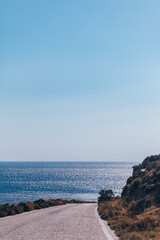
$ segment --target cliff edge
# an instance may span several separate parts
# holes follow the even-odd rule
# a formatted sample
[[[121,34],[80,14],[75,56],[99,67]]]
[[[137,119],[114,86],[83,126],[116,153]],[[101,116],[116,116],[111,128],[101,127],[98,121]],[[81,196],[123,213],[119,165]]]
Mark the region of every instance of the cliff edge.
[[[144,209],[149,207],[153,205],[155,205],[160,208],[160,155],[154,155],[156,156],[147,157],[141,164],[134,166],[133,167],[133,172],[132,176],[128,179],[126,184],[124,188],[123,189],[121,196],[125,199],[127,203],[131,203],[133,201],[137,202],[137,206],[139,202],[139,211],[144,211]]]

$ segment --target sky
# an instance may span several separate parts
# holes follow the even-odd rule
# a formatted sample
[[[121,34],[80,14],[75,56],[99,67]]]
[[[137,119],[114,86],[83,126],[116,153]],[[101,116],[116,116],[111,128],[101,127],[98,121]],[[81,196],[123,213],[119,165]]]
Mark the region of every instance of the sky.
[[[132,1],[124,0],[86,0],[77,1],[73,0],[31,0],[26,1],[16,0],[0,0],[0,7],[0,136],[0,161],[119,161],[140,162],[149,155],[160,153],[160,40],[160,0],[136,0]]]

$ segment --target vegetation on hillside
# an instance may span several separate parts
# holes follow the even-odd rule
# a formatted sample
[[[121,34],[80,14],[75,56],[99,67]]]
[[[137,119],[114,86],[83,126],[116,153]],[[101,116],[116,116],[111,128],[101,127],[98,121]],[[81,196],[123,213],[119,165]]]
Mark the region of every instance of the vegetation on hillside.
[[[16,205],[12,204],[11,205],[7,204],[0,205],[0,217],[4,217],[12,215],[19,214],[24,212],[28,212],[34,210],[43,209],[41,208],[46,208],[59,205],[63,205],[69,203],[87,203],[86,201],[72,200],[53,199],[43,200],[44,199],[39,199],[39,200],[32,202],[25,202],[27,203],[22,202]]]
[[[106,189],[102,189],[99,193],[100,197],[99,195],[98,202],[100,202],[107,201],[111,199],[113,196],[114,198],[114,194],[112,190],[111,189],[107,190]]]
[[[141,164],[133,167],[133,172],[132,176],[128,179],[126,184],[123,189],[122,193],[120,197],[113,197],[107,201],[99,201],[98,208],[99,214],[103,219],[107,220],[112,229],[114,229],[117,235],[123,240],[152,240],[150,239],[159,240],[160,238],[160,154],[155,156],[147,157]]]

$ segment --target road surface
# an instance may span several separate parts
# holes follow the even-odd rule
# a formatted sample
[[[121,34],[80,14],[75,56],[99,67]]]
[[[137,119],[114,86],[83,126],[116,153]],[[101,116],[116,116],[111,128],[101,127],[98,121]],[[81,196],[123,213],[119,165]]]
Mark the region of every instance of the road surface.
[[[96,210],[97,204],[90,203],[88,204],[69,204],[61,206],[57,206],[44,209],[40,210],[35,210],[31,212],[23,213],[19,215],[11,216],[0,219],[0,239],[3,240],[113,240],[118,239],[113,236],[109,235],[107,228],[103,224],[101,219],[100,221]]]

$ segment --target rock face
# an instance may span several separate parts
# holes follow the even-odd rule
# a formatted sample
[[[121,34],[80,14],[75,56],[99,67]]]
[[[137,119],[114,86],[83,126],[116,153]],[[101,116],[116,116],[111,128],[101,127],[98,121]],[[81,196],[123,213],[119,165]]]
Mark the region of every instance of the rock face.
[[[126,184],[124,188],[123,189],[121,196],[129,203],[134,202],[136,202],[137,206],[137,211],[139,207],[142,210],[152,205],[156,205],[160,208],[160,155],[154,155],[156,156],[151,156],[146,158],[141,164],[134,166],[133,167],[133,172],[132,176],[128,179]]]

